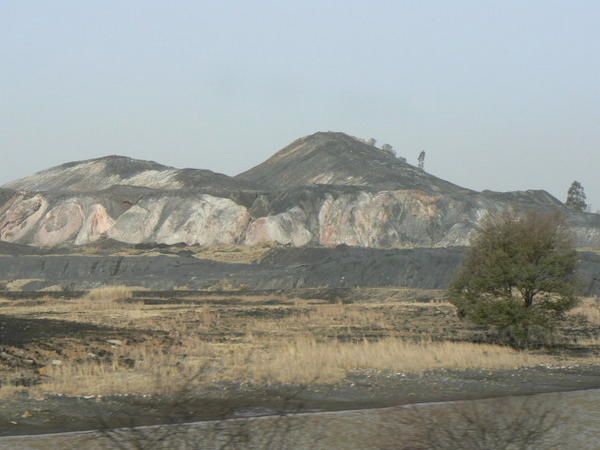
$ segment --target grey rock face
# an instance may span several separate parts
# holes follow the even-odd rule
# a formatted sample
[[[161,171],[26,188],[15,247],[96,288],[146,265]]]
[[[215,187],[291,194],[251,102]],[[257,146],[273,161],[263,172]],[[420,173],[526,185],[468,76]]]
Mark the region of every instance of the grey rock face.
[[[471,191],[430,175],[387,152],[342,133],[317,133],[296,141],[260,165],[234,178],[204,170],[176,169],[155,163],[114,156],[62,165],[8,184],[0,192],[0,241],[44,247],[87,244],[105,238],[130,244],[146,243],[203,245],[226,244],[254,245],[269,241],[297,247],[346,245],[379,248],[464,246],[485,215],[505,211],[562,210],[568,218],[580,247],[600,248],[600,215],[573,213],[545,191],[532,191],[505,193]]]

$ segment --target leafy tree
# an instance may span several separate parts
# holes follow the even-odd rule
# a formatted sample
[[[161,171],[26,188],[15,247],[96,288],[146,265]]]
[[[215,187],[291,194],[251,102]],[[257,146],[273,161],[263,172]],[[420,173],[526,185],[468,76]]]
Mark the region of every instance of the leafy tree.
[[[580,182],[574,181],[571,185],[568,191],[567,195],[566,206],[576,211],[582,212],[586,210],[587,206],[586,200],[586,196],[583,187]]]
[[[367,144],[371,146],[375,146],[377,141],[375,138],[368,138],[366,141]]]
[[[545,214],[532,212],[520,217],[510,214],[488,218],[473,238],[462,267],[449,292],[452,303],[456,306],[461,317],[465,317],[478,324],[495,327],[514,346],[522,346],[534,340],[538,334],[548,332],[563,316],[564,312],[576,304],[576,273],[577,257],[569,232],[563,217],[558,214]]]

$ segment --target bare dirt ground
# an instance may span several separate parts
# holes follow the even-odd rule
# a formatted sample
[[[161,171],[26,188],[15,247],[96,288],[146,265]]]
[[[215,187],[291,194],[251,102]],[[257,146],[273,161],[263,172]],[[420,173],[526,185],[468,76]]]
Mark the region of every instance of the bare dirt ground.
[[[201,449],[205,450],[290,449],[402,450],[527,448],[542,450],[597,450],[600,426],[600,411],[597,406],[600,398],[600,390],[554,393],[463,401],[406,405],[386,408],[254,417],[240,417],[222,421],[213,421],[74,433],[0,437],[0,449],[36,450],[49,448],[110,450],[115,449]]]

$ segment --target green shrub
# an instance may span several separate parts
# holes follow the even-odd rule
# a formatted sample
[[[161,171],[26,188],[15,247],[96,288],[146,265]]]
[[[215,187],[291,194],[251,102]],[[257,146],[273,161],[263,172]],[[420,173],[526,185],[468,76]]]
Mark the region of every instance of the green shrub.
[[[563,317],[565,312],[576,304],[576,276],[577,255],[563,217],[558,214],[529,213],[521,217],[510,214],[487,218],[473,238],[462,267],[449,292],[452,303],[457,307],[459,315],[479,324],[494,327],[504,339],[513,345],[521,347],[538,340],[549,332]]]

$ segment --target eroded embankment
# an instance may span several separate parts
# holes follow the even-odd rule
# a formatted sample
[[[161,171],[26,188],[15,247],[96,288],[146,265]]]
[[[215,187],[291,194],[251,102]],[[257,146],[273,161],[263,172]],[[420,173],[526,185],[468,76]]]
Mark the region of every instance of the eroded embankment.
[[[196,289],[285,289],[319,287],[342,288],[369,287],[407,287],[423,289],[446,289],[461,263],[464,252],[462,248],[380,249],[338,247],[333,249],[319,248],[281,248],[270,251],[258,263],[229,263],[198,258],[184,251],[177,254],[145,254],[133,256],[86,255],[24,255],[0,256],[0,281],[13,284],[15,280],[23,280],[18,287],[24,290],[33,290],[53,286],[70,289],[79,289],[104,284],[124,284],[164,290],[177,288]],[[600,254],[580,253],[579,275],[582,294],[588,296],[600,295]]]

